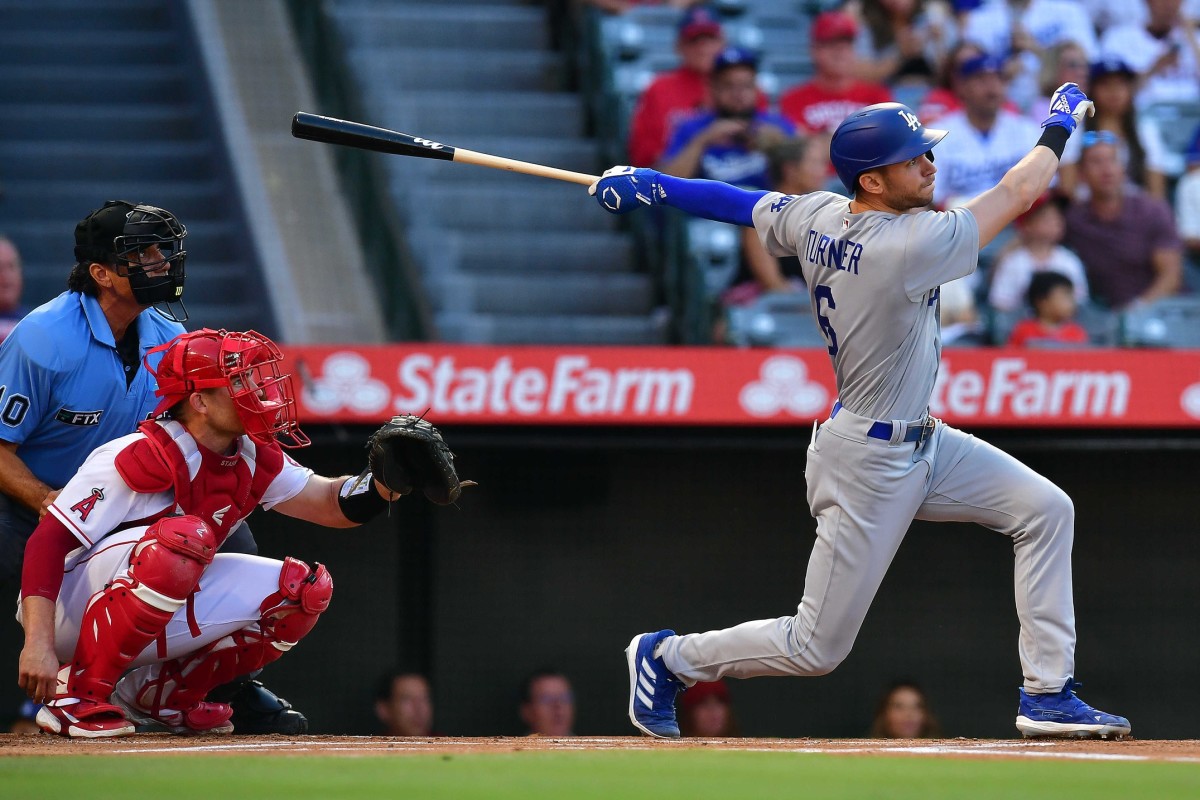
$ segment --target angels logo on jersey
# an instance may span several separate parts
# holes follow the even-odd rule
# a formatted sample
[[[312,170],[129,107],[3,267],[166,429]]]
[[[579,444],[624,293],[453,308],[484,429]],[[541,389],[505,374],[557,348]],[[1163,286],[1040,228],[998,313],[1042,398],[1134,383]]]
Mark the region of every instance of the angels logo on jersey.
[[[91,492],[88,496],[71,506],[71,510],[79,514],[80,518],[80,522],[85,522],[90,514],[94,509],[97,503],[105,498],[102,488],[92,488]]]

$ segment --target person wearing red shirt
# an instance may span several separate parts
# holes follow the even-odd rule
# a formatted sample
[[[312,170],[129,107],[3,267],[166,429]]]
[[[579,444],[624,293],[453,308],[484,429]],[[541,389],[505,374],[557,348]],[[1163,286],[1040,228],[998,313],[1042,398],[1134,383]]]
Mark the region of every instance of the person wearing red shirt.
[[[811,52],[816,72],[813,79],[792,89],[783,95],[780,101],[780,111],[805,134],[831,134],[848,115],[864,106],[891,101],[891,93],[885,86],[856,79],[856,56],[854,42],[858,32],[858,25],[853,17],[843,11],[827,11],[817,16],[813,24]]]
[[[706,6],[696,6],[686,11],[679,22],[676,45],[681,64],[678,68],[658,75],[640,97],[631,120],[627,147],[630,165],[652,167],[661,156],[675,122],[707,106],[709,102],[708,83],[714,61],[726,44],[721,26],[715,13]]]
[[[1038,272],[1032,277],[1027,294],[1028,302],[1034,313],[1034,317],[1020,321],[1011,332],[1008,345],[1014,347],[1060,347],[1085,346],[1090,342],[1086,330],[1074,320],[1077,307],[1074,292],[1074,284],[1066,275],[1052,271]]]

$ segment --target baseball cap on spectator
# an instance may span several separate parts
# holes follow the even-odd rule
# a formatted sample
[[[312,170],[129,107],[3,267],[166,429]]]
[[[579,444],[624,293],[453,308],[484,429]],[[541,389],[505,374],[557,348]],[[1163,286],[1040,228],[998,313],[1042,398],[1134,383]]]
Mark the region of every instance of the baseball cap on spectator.
[[[963,61],[959,66],[957,72],[958,76],[964,78],[984,73],[992,73],[1003,74],[1004,64],[1002,59],[990,54],[982,54]]]
[[[724,34],[718,18],[714,10],[707,6],[702,5],[691,7],[685,11],[677,26],[677,37],[679,41],[686,42],[703,37],[720,37]]]
[[[811,37],[814,42],[824,42],[856,39],[858,32],[858,26],[853,16],[845,12],[836,10],[830,10],[820,14],[815,18],[812,28]]]
[[[1091,64],[1089,72],[1090,81],[1094,82],[1099,78],[1115,74],[1131,79],[1136,77],[1137,73],[1127,64],[1119,58],[1115,57],[1110,57],[1103,60]]]
[[[971,11],[977,9],[983,5],[984,0],[952,0],[951,4],[954,11],[959,13]]]
[[[1063,195],[1059,192],[1051,190],[1044,193],[1036,199],[1028,210],[1015,219],[1015,224],[1019,227],[1023,227],[1035,214],[1048,204],[1055,204],[1061,211],[1068,203],[1068,198]]]
[[[730,47],[721,51],[714,61],[712,72],[713,77],[726,69],[738,66],[745,66],[757,71],[758,58],[754,52],[740,47]]]

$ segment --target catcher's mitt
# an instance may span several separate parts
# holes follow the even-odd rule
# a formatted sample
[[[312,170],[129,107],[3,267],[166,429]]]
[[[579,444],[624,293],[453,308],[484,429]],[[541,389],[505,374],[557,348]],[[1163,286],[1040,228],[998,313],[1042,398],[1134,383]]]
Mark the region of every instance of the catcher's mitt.
[[[374,478],[392,492],[405,495],[418,488],[431,501],[440,505],[452,504],[459,496],[463,487],[477,485],[472,481],[459,481],[453,462],[454,457],[437,428],[427,421],[412,415],[395,416],[368,439],[369,465]]]

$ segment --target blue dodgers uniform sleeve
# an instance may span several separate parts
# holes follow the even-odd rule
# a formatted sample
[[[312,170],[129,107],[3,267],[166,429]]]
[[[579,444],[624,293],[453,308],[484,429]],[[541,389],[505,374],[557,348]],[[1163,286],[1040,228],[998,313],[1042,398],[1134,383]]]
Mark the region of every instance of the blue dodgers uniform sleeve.
[[[40,425],[44,411],[44,398],[48,396],[54,379],[55,359],[53,347],[47,347],[50,338],[34,325],[17,326],[0,348],[0,439],[17,444],[23,443]]]
[[[679,178],[660,173],[657,179],[663,190],[662,202],[666,205],[679,209],[689,214],[721,222],[753,227],[753,210],[758,200],[767,195],[766,191],[749,191],[716,181]]]

